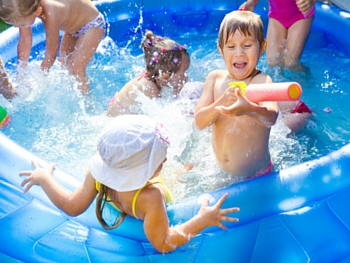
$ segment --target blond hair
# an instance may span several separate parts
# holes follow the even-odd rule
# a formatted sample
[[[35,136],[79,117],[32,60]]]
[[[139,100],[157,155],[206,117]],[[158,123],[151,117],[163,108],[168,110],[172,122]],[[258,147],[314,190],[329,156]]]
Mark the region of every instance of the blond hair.
[[[18,18],[22,18],[31,15],[36,12],[41,3],[41,0],[0,0],[0,17],[2,20],[9,21],[9,20],[14,21],[18,20]]]
[[[233,11],[227,14],[224,18],[220,26],[219,34],[218,39],[218,44],[222,51],[224,46],[227,42],[229,38],[229,36],[234,34],[238,30],[246,36],[251,36],[256,38],[259,42],[260,50],[265,44],[264,31],[263,24],[259,16],[253,12],[247,11],[243,11],[239,10],[237,11]]]

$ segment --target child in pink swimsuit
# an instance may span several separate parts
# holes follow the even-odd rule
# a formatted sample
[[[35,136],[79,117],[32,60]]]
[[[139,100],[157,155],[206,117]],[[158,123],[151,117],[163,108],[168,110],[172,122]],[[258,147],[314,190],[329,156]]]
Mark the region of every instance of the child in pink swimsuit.
[[[187,82],[187,70],[190,64],[190,58],[188,52],[183,46],[168,38],[156,36],[151,31],[147,31],[142,41],[141,46],[144,52],[146,69],[143,72],[130,81],[119,91],[113,96],[108,105],[107,115],[113,117],[120,115],[133,113],[134,114],[140,113],[139,104],[137,101],[138,96],[142,94],[151,99],[160,97],[162,89],[171,88],[175,98],[177,97],[184,84]]]
[[[301,68],[299,63],[304,47],[309,35],[315,13],[315,4],[318,0],[269,0],[269,18],[267,36],[267,43],[268,43],[266,51],[267,63],[271,66],[279,66],[291,69],[297,69]],[[240,6],[240,9],[254,11],[254,7],[260,0],[248,0]]]
[[[302,13],[299,9],[295,0],[269,0],[269,12],[268,16],[277,20],[287,29],[291,27],[293,24],[299,20],[306,19],[304,18],[314,17],[315,11],[315,6],[313,5],[310,10],[306,13]]]

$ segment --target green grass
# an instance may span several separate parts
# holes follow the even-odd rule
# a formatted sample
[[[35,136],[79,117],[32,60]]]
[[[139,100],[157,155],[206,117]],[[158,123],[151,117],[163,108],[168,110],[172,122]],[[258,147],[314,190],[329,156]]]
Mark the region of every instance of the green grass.
[[[1,20],[0,21],[0,32],[4,31],[5,30],[11,26],[9,25],[8,25]]]

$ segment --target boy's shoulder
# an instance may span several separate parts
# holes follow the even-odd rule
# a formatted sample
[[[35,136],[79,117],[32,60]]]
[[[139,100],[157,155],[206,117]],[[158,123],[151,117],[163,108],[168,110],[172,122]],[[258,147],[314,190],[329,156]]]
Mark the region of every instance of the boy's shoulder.
[[[249,84],[256,84],[267,83],[271,83],[272,81],[271,77],[270,76],[266,74],[261,72],[262,73],[260,73],[253,77],[253,78],[250,82]]]
[[[213,71],[209,72],[208,77],[215,78],[220,78],[224,76],[227,76],[227,70],[217,69],[215,70],[211,70]]]

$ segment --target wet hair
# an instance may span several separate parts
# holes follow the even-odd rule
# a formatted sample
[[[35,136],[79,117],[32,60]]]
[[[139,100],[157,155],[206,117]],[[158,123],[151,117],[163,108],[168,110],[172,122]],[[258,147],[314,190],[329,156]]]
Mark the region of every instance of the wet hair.
[[[19,18],[26,17],[36,12],[41,3],[41,0],[0,0],[0,18],[6,21],[12,20],[13,21],[17,20]]]
[[[166,37],[161,37],[154,35],[152,31],[147,30],[144,36],[140,47],[143,49],[148,76],[151,80],[155,82],[156,78],[162,75],[162,73],[169,73],[169,75],[177,73],[181,67],[181,63],[186,57],[190,62],[190,57],[187,51],[183,46],[176,42]]]
[[[106,222],[103,217],[103,211],[105,207],[106,203],[114,201],[112,200],[108,200],[108,187],[102,184],[100,184],[100,190],[97,196],[96,201],[96,215],[98,220],[104,229],[109,230],[111,230],[117,228],[123,221],[126,215],[126,214],[123,210],[120,215],[116,217],[114,224],[110,227]]]
[[[244,11],[238,10],[239,11],[234,11],[227,14],[224,18],[220,26],[219,34],[218,39],[218,44],[222,51],[224,46],[227,42],[229,38],[229,36],[234,34],[238,30],[246,36],[250,36],[254,37],[258,40],[260,48],[261,49],[265,42],[264,33],[263,23],[258,15],[252,12],[248,11]]]

